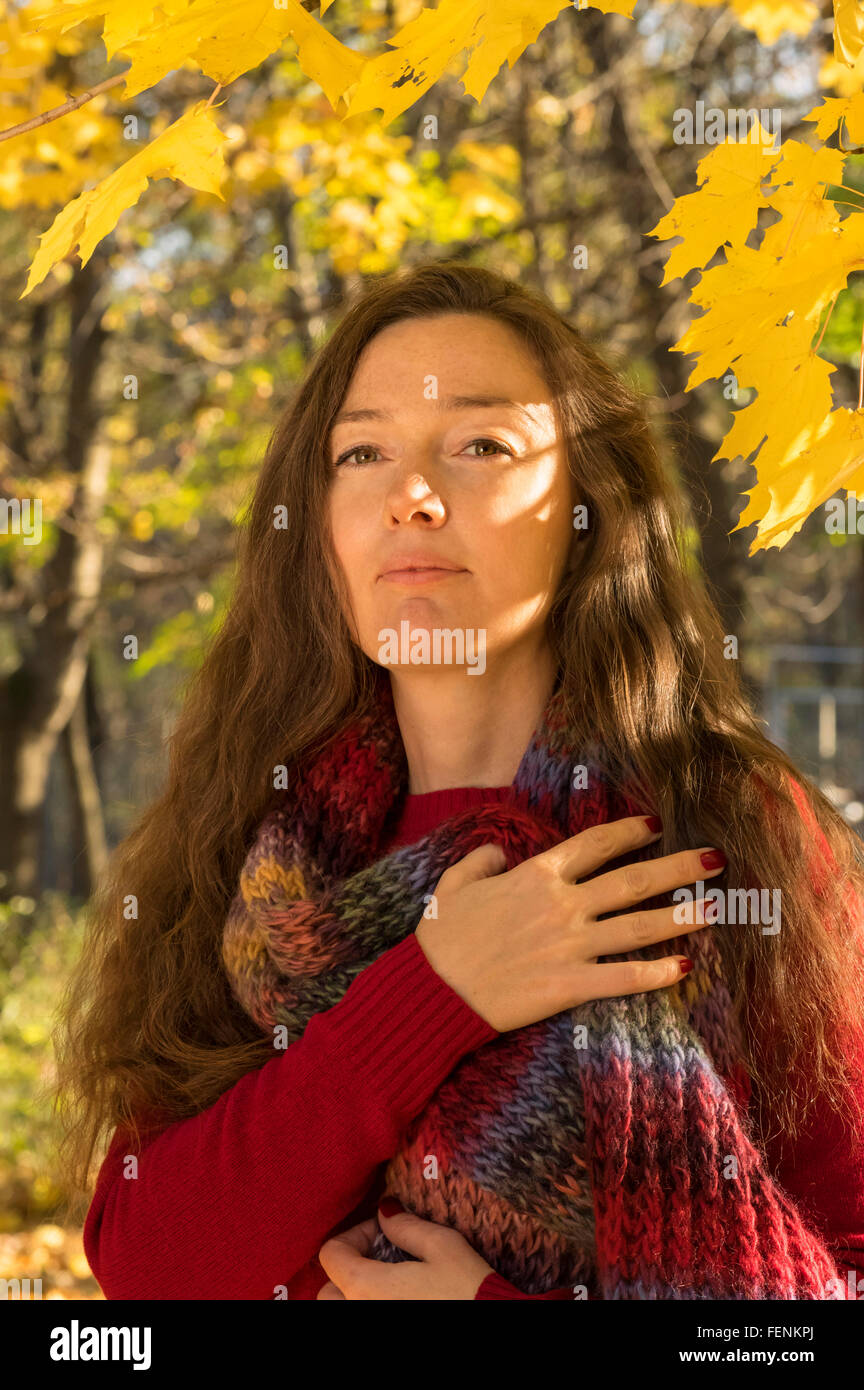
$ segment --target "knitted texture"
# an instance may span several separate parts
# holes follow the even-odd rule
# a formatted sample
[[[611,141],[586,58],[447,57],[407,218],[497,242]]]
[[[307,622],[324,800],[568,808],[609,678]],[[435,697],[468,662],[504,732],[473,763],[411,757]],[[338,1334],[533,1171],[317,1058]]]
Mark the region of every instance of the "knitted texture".
[[[711,927],[627,953],[629,960],[683,953],[695,961],[693,972],[673,987],[591,1002],[497,1037],[464,1059],[407,1128],[386,1172],[387,1186],[410,1211],[459,1231],[495,1270],[529,1295],[572,1284],[580,1296],[604,1299],[824,1299],[836,1297],[837,1264],[773,1177],[726,1082],[741,1052],[715,933],[729,928]],[[513,805],[493,805],[456,814],[415,844],[381,855],[408,785],[405,756],[387,680],[372,714],[359,717],[306,763],[255,833],[225,925],[222,955],[234,996],[279,1047],[299,1039],[312,1016],[337,1004],[361,970],[416,929],[443,871],[484,842],[502,845],[508,869],[591,825],[652,810],[634,802],[605,774],[601,748],[575,748],[557,693],[552,696],[516,771]],[[372,1254],[385,1262],[411,1259],[379,1233]],[[606,864],[600,872],[658,854],[654,844]],[[644,901],[646,907],[670,905],[668,895]]]

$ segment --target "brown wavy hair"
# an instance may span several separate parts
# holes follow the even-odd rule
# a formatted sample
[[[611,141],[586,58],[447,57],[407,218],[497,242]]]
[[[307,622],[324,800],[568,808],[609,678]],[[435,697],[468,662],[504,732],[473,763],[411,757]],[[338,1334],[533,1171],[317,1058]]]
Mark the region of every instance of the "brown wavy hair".
[[[782,930],[775,935],[716,926],[759,1110],[758,1128],[798,1132],[817,1094],[827,1094],[853,1123],[859,1118],[849,1059],[863,1035],[860,911],[864,893],[862,844],[831,804],[763,733],[724,645],[723,623],[685,540],[692,522],[675,473],[653,435],[645,398],[547,300],[495,272],[457,261],[430,262],[371,281],[332,332],[277,421],[238,536],[236,579],[228,610],[187,690],[172,737],[165,787],[116,850],[89,903],[84,950],[65,994],[54,1037],[57,1064],[54,1100],[61,1120],[58,1169],[73,1208],[87,1195],[95,1159],[118,1124],[138,1138],[148,1126],[165,1124],[208,1108],[245,1073],[272,1059],[272,1044],[243,1013],[230,994],[220,952],[224,921],[253,833],[273,797],[273,768],[301,759],[370,702],[380,671],[351,638],[334,578],[325,510],[329,485],[328,436],[363,348],[384,326],[409,318],[455,312],[490,316],[513,329],[538,363],[553,394],[573,476],[592,523],[574,534],[578,562],[564,577],[547,622],[571,722],[602,742],[612,765],[635,768],[665,829],[658,854],[709,843],[726,851],[729,883],[781,889]],[[137,918],[123,915],[131,894],[137,901]],[[287,526],[274,526],[276,508],[286,508]]]

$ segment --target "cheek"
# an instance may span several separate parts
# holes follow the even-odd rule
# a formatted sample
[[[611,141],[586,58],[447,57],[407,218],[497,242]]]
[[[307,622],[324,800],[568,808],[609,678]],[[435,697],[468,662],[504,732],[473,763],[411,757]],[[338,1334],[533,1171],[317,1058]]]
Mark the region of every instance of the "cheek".
[[[334,555],[346,573],[346,578],[350,581],[361,546],[362,528],[359,521],[359,509],[351,505],[349,500],[341,491],[331,496],[329,511],[329,518],[331,541]]]
[[[356,600],[354,576],[356,572],[356,542],[351,522],[350,514],[338,500],[331,499],[328,511],[328,516],[330,547],[329,564],[337,590],[341,595],[343,609],[348,602],[352,610],[356,605]]]
[[[371,513],[368,499],[364,499],[359,489],[355,493],[347,487],[335,489],[330,498],[328,513],[331,541],[331,564],[335,567],[338,587],[342,598],[342,606],[362,630],[377,623],[376,608],[380,595],[374,584],[375,524],[377,517]]]
[[[565,564],[572,539],[572,506],[568,484],[550,466],[520,480],[517,485],[493,499],[484,518],[477,517],[478,548],[486,555],[490,565],[509,592],[531,583],[546,580]]]

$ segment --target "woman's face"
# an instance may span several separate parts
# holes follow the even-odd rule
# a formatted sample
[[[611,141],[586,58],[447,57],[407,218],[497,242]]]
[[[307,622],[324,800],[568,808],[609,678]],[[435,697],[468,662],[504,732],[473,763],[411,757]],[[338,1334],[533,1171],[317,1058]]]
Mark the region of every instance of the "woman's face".
[[[487,669],[519,646],[529,652],[545,647],[545,619],[569,559],[575,496],[549,390],[532,356],[512,330],[483,315],[448,313],[390,324],[364,348],[330,437],[331,483],[329,513],[333,548],[350,596],[355,637],[368,657],[385,666],[403,664],[392,648],[382,657],[385,630],[399,634],[406,619],[413,639],[421,631],[462,629],[467,653],[481,631]],[[412,566],[437,563],[447,568],[412,570]]]

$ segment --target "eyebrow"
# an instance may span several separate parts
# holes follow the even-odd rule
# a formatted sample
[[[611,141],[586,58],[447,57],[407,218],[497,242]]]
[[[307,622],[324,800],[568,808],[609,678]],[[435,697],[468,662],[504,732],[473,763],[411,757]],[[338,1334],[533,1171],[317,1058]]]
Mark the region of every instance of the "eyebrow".
[[[520,403],[509,398],[490,395],[479,395],[473,396],[457,395],[438,399],[435,403],[439,409],[464,409],[488,407],[507,407],[514,408],[520,412],[533,424],[538,423],[533,413]],[[364,420],[393,420],[393,414],[383,410],[370,408],[358,409],[340,412],[333,422],[333,426],[339,423]]]

